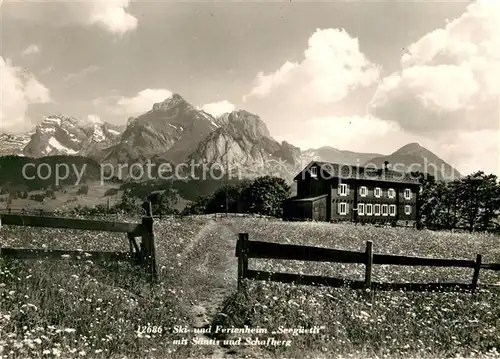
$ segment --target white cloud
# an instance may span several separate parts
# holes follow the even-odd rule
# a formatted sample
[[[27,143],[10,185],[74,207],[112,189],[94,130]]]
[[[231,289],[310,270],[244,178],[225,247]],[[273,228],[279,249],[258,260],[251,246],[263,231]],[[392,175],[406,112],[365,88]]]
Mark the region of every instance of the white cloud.
[[[500,174],[498,158],[500,110],[499,106],[500,90],[500,10],[500,3],[492,1],[478,1],[468,6],[464,14],[455,20],[448,22],[443,28],[430,32],[408,47],[408,52],[401,57],[401,70],[388,76],[381,81],[373,97],[369,107],[370,112],[385,121],[398,124],[406,132],[415,135],[421,135],[428,139],[429,149],[435,148],[437,153],[450,163],[455,164],[461,172],[468,173],[481,169]]]
[[[129,1],[120,1],[115,3],[99,3],[100,5],[94,8],[89,19],[91,24],[99,24],[111,32],[117,34],[123,34],[129,31],[137,29],[138,22],[137,18],[126,12],[126,8],[128,7]]]
[[[481,107],[477,107],[475,100],[479,95],[481,88],[468,65],[458,65],[414,66],[384,78],[378,87],[370,104],[371,111],[382,119],[399,123],[403,128],[417,133],[448,129],[458,127],[465,127],[472,124],[467,121],[482,111]]]
[[[23,50],[22,54],[23,56],[27,56],[37,54],[41,52],[41,50],[39,46],[35,44],[31,44],[24,50]]]
[[[464,174],[468,174],[479,170],[500,175],[500,134],[498,129],[482,129],[484,130],[468,131],[452,134],[445,134],[440,138],[435,141],[439,143],[438,154],[451,163],[458,164],[457,169]]]
[[[358,40],[350,36],[345,30],[333,29],[318,29],[309,39],[307,48],[304,53],[304,59],[300,63],[286,62],[277,70],[273,73],[267,74],[260,72],[255,79],[255,85],[248,95],[244,96],[244,101],[252,97],[261,98],[277,93],[280,98],[286,98],[296,103],[326,103],[339,101],[346,97],[349,92],[359,87],[370,86],[379,79],[379,68],[370,62],[360,50]]]
[[[86,122],[90,124],[97,124],[102,123],[100,116],[93,114],[89,114],[87,117]]]
[[[372,115],[352,116],[339,117],[335,116],[313,117],[303,122],[300,127],[300,131],[294,128],[289,128],[289,132],[275,138],[280,141],[285,140],[299,146],[302,150],[324,146],[330,146],[343,150],[368,153],[375,152],[388,155],[405,145],[409,143],[417,142],[436,154],[463,174],[467,174],[481,169],[486,172],[500,174],[499,159],[500,143],[498,130],[486,130],[465,131],[454,133],[441,133],[431,136],[424,134],[417,134],[406,131],[395,122],[385,121]]]
[[[53,66],[49,66],[45,68],[40,71],[40,74],[46,74],[50,73],[53,69]]]
[[[90,65],[88,66],[75,72],[69,74],[64,77],[64,81],[66,82],[77,81],[82,79],[87,76],[100,70],[100,67],[96,65]]]
[[[228,113],[229,113],[235,110],[235,105],[230,102],[226,100],[210,103],[208,103],[198,108],[210,114],[215,117],[217,117],[223,114]]]
[[[126,11],[131,0],[110,0],[104,1],[94,0],[69,2],[71,1],[63,1],[41,0],[37,2],[26,0],[6,0],[6,4],[12,3],[12,5],[6,7],[5,13],[9,16],[29,20],[39,21],[58,26],[64,26],[74,24],[85,26],[89,26],[93,25],[101,27],[105,30],[117,35],[122,35],[137,28],[138,24],[138,19]]]
[[[50,91],[31,74],[19,67],[14,66],[9,59],[5,60],[0,56],[0,71],[1,75],[0,100],[0,132],[15,133],[22,132],[32,127],[32,123],[26,115],[29,104],[40,104],[52,102]]]
[[[376,92],[371,104],[373,113],[385,120],[398,122],[406,129],[417,132],[456,130],[474,130],[482,128],[498,128],[498,98],[500,94],[500,22],[500,3],[490,1],[481,1],[470,5],[462,16],[446,24],[444,28],[435,30],[408,47],[408,52],[402,56],[401,62],[402,70],[383,79]]]
[[[125,114],[132,116],[141,114],[150,110],[155,103],[161,102],[168,98],[172,95],[172,91],[165,89],[146,89],[139,92],[133,97],[121,97],[117,99],[116,104],[116,108],[114,108],[113,112]]]

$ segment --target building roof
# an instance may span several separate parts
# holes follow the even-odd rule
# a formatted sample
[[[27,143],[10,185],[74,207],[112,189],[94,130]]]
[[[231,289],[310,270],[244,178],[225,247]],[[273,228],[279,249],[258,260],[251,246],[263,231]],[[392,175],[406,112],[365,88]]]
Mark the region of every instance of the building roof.
[[[326,162],[312,161],[300,172],[294,178],[295,181],[299,180],[305,173],[309,172],[310,168],[315,165],[319,167],[318,177],[328,178],[353,179],[359,179],[371,181],[380,181],[406,183],[411,184],[418,185],[420,184],[419,179],[408,173],[386,169],[380,169],[373,167],[364,167],[352,165],[344,165]]]
[[[286,200],[297,202],[302,202],[315,201],[321,199],[322,199],[328,196],[328,194],[323,194],[323,195],[312,197],[310,197],[300,198],[296,196],[288,199]]]

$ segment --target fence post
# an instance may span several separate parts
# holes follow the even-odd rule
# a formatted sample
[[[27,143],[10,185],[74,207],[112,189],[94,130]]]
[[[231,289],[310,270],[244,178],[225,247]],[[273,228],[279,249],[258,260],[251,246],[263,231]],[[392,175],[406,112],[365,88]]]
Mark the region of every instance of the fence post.
[[[134,236],[132,233],[127,233],[127,237],[129,241],[130,252],[131,258],[131,262],[134,264],[139,264],[143,265],[142,252],[142,250],[139,245],[138,245]]]
[[[129,242],[129,252],[131,256],[131,263],[135,263],[134,256],[134,250],[132,241],[134,240],[133,235],[132,237],[131,233],[127,233],[127,238]]]
[[[238,291],[242,290],[243,284],[243,280],[245,277],[248,267],[247,242],[248,244],[248,233],[239,233],[239,237],[237,245],[238,257]]]
[[[366,257],[366,261],[365,282],[365,286],[366,290],[371,288],[372,276],[373,256],[373,242],[371,241],[367,241],[366,244],[366,252],[365,250]]]
[[[143,207],[146,213],[142,220],[142,243],[141,248],[142,250],[143,262],[146,266],[151,282],[155,281],[157,278],[157,270],[155,254],[154,234],[153,229],[153,222],[151,202],[144,202]]]
[[[474,268],[474,272],[472,281],[471,285],[471,289],[473,293],[474,293],[477,287],[479,275],[479,273],[482,261],[482,256],[481,254],[477,254],[475,267]]]

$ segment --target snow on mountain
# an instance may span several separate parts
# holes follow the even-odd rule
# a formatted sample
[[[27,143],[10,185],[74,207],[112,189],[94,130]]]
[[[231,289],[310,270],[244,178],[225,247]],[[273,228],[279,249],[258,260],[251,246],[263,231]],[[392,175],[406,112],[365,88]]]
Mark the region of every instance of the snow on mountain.
[[[24,147],[29,143],[32,133],[29,133],[17,135],[4,134],[0,133],[0,156],[13,155],[22,155]]]
[[[39,157],[53,155],[79,155],[92,157],[98,155],[99,151],[114,144],[119,140],[121,133],[119,127],[107,123],[94,118],[84,120],[80,120],[70,117],[57,115],[46,117],[37,127],[30,140],[23,149],[23,153],[28,156],[35,157]]]

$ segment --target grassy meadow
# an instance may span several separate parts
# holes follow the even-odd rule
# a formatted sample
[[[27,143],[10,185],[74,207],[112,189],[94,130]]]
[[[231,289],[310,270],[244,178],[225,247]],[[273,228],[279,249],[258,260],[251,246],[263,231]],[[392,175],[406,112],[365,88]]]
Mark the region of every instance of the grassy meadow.
[[[248,232],[250,240],[261,240],[363,251],[367,240],[374,241],[374,252],[448,258],[474,259],[477,253],[483,254],[483,262],[500,262],[500,237],[492,235],[421,231],[398,228],[378,228],[346,224],[294,223],[245,218],[233,218],[214,221],[207,217],[161,220],[154,224],[160,280],[152,287],[140,269],[128,264],[54,261],[0,261],[0,357],[5,358],[233,358],[429,357],[500,357],[500,289],[479,290],[476,294],[460,293],[363,292],[359,291],[301,286],[264,282],[246,282],[246,292],[236,293],[237,262],[234,248],[238,232]],[[0,246],[9,247],[95,250],[112,251],[129,249],[125,236],[106,233],[4,226],[0,231]],[[174,326],[201,326],[210,324],[228,327],[293,328],[323,326],[319,334],[252,334],[259,337],[272,337],[289,342],[289,346],[256,345],[251,346],[177,345],[172,340],[184,338],[191,340],[200,334],[178,334],[171,332]],[[446,281],[471,282],[472,270],[375,265],[373,273],[373,281],[421,282]],[[274,271],[363,279],[364,267],[359,265],[250,260],[250,268]],[[483,270],[480,275],[480,283],[500,283],[500,273]],[[161,333],[138,333],[138,326],[162,326]],[[234,339],[253,335],[248,334],[227,334],[215,339]]]
[[[246,281],[247,291],[227,299],[223,311],[227,316],[224,325],[264,327],[271,329],[324,326],[325,330],[315,335],[280,335],[292,342],[290,347],[267,348],[278,357],[306,357],[317,358],[340,357],[397,357],[401,358],[470,357],[500,357],[500,289],[481,290],[475,294],[457,293],[374,292],[367,294],[360,291],[287,285],[279,283]],[[239,227],[239,231],[250,233],[248,239],[364,251],[366,240],[373,240],[375,253],[410,255],[443,258],[474,259],[477,253],[483,254],[483,262],[500,262],[500,238],[494,235],[423,231],[399,228],[380,228],[347,224],[293,223],[268,223],[257,224],[246,222]],[[372,281],[389,282],[471,282],[473,269],[408,267],[402,266],[374,265]],[[364,280],[364,265],[249,259],[249,268],[254,269]],[[500,272],[482,270],[479,283],[500,283]]]

